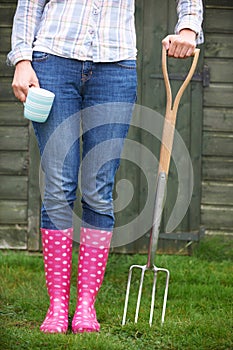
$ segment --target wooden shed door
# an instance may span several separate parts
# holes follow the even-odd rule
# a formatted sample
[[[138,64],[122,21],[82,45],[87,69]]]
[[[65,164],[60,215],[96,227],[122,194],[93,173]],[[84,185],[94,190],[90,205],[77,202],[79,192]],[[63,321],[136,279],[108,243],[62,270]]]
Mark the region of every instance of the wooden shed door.
[[[191,157],[194,174],[194,186],[191,203],[187,213],[182,221],[175,231],[169,234],[164,233],[164,228],[170,216],[177,197],[178,181],[176,168],[172,160],[169,175],[167,198],[163,218],[163,226],[161,230],[160,248],[164,251],[174,251],[181,248],[190,240],[198,240],[200,232],[201,169],[202,125],[202,115],[203,75],[207,80],[208,85],[208,71],[203,73],[203,52],[201,52],[197,72],[182,98],[178,112],[177,130],[183,139]],[[165,111],[166,99],[161,67],[161,40],[169,33],[173,33],[177,18],[176,13],[176,1],[166,0],[136,0],[136,21],[138,45],[138,76],[139,80],[137,104],[148,107],[164,115]],[[117,214],[117,224],[124,223],[138,215],[145,204],[147,193],[147,185],[144,175],[133,165],[123,161],[118,175],[118,179],[127,177],[132,182],[137,193],[134,193],[134,198],[127,209]],[[190,67],[191,59],[183,60],[169,59],[169,67],[172,90],[176,93]],[[151,135],[140,130],[133,128],[129,134],[129,138],[136,140],[150,149],[155,154],[159,157],[160,142]],[[133,252],[146,251],[148,244],[148,233],[138,240],[117,250]],[[148,172],[156,172],[157,169],[148,168]],[[178,241],[183,240],[182,244]]]

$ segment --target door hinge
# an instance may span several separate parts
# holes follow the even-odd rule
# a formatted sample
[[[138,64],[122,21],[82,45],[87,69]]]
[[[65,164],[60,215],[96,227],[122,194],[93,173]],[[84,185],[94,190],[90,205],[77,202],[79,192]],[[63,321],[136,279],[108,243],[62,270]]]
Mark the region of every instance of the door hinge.
[[[202,72],[198,72],[194,73],[194,74],[191,81],[196,82],[202,82],[203,87],[208,87],[210,83],[210,73],[208,65],[204,65],[203,68]],[[172,80],[180,81],[184,81],[187,75],[186,74],[174,73],[170,73],[169,75],[169,79]],[[163,75],[161,74],[151,74],[150,77],[152,79],[163,79]]]

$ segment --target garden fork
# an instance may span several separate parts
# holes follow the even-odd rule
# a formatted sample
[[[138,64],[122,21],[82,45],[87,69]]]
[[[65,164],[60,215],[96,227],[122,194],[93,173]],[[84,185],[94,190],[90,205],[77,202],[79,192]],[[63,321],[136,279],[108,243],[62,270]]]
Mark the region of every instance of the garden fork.
[[[153,320],[157,277],[158,273],[162,272],[166,274],[166,278],[163,301],[161,323],[164,323],[166,308],[170,275],[169,270],[163,268],[159,268],[154,265],[154,260],[156,253],[158,243],[160,226],[164,202],[165,202],[165,198],[166,188],[173,142],[178,106],[181,98],[193,75],[197,64],[200,50],[195,48],[194,55],[191,67],[187,76],[180,88],[174,100],[173,107],[172,104],[172,95],[167,68],[167,53],[165,48],[163,46],[162,53],[162,69],[166,91],[167,102],[161,145],[159,166],[156,189],[155,203],[153,215],[153,222],[150,236],[147,265],[132,265],[129,270],[122,324],[125,325],[127,313],[131,283],[131,280],[133,269],[141,269],[141,275],[138,293],[136,309],[134,322],[137,323],[138,319],[141,300],[144,277],[146,271],[148,270],[152,271],[154,275],[152,289],[152,293],[150,311],[149,324],[151,327]]]

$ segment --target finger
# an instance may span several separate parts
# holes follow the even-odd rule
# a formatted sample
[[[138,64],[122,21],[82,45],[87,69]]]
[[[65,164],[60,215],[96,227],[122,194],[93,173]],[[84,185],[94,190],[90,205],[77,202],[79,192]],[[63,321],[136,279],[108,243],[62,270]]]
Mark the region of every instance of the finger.
[[[194,54],[195,46],[194,46],[192,47],[191,47],[187,50],[186,55],[186,57],[189,57],[193,55]]]
[[[35,79],[31,81],[29,87],[38,87],[39,88],[40,87],[39,82],[37,79]]]
[[[14,84],[14,81],[12,85],[15,96],[22,102],[25,102],[27,97],[28,91],[30,87],[40,87],[39,85],[39,81],[37,79],[33,79],[29,84],[26,84],[26,83],[22,85]]]
[[[187,54],[189,49],[185,46],[183,46],[180,51],[179,56],[179,58],[183,58],[188,57]]]
[[[170,42],[170,44],[168,52],[168,56],[173,57],[175,52],[176,52],[176,44],[174,42]]]
[[[170,38],[169,34],[167,37],[166,37],[162,40],[162,44],[165,48],[167,51],[169,49],[170,41],[169,37]]]
[[[173,55],[176,59],[177,58],[181,57],[182,47],[180,44],[178,45],[176,45]]]
[[[28,87],[24,85],[25,86],[20,85],[20,86],[14,83],[12,85],[13,91],[17,99],[22,102],[25,102],[26,100],[27,95],[28,91]]]

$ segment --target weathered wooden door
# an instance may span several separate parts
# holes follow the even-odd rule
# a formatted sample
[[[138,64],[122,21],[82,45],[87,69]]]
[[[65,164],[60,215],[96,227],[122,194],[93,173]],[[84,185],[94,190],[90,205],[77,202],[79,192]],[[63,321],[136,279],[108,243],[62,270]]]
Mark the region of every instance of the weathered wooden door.
[[[169,234],[163,233],[176,201],[179,184],[175,165],[173,161],[171,163],[169,176],[167,197],[163,217],[163,225],[161,229],[160,250],[175,251],[185,246],[189,240],[198,240],[201,232],[200,223],[201,177],[202,119],[203,78],[206,78],[206,73],[203,69],[203,53],[201,53],[196,74],[183,96],[178,113],[177,130],[184,141],[190,155],[194,172],[194,185],[191,203],[186,215],[175,231]],[[139,82],[137,103],[147,107],[164,115],[166,102],[165,91],[161,68],[161,40],[168,34],[173,33],[177,18],[175,6],[177,2],[169,0],[136,0],[136,20],[138,44],[138,74]],[[133,199],[127,209],[117,214],[117,225],[132,219],[142,211],[146,201],[147,191],[147,184],[144,174],[133,165],[124,161],[118,175],[118,180],[122,177],[131,180],[135,191]],[[183,60],[169,59],[169,67],[172,90],[176,93],[190,67],[191,59]],[[132,128],[129,134],[129,138],[136,140],[149,149],[159,157],[160,141],[143,130],[136,130]],[[125,247],[117,248],[121,251],[146,251],[148,244],[148,233],[141,238]],[[148,168],[148,172],[156,172],[158,169]],[[209,82],[204,79],[204,84]],[[135,236],[141,236],[137,232]],[[134,232],[130,233],[134,236]]]

